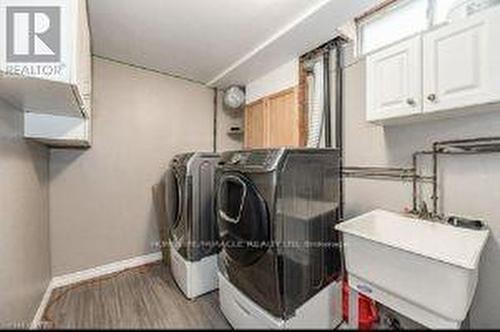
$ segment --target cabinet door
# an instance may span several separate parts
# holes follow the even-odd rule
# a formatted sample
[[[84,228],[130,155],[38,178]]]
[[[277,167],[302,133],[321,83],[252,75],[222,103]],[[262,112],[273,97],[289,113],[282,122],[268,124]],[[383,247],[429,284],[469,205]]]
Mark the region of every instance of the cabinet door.
[[[265,105],[265,101],[263,99],[246,106],[245,111],[244,145],[246,149],[259,148],[266,147],[268,139],[267,134],[267,114]]]
[[[366,86],[367,108],[366,115],[368,121],[374,121],[411,115],[421,113],[422,60],[421,50],[422,50],[421,36],[417,36],[404,41],[367,56],[366,61]]]
[[[269,97],[268,102],[269,130],[269,136],[268,147],[299,147],[299,112],[297,102],[297,96],[296,89],[292,88]]]
[[[500,47],[498,36],[499,23],[494,22],[499,20],[498,15],[482,15],[458,21],[428,33],[424,37],[424,111],[429,112],[460,108],[499,100],[500,85],[498,78],[499,70],[498,59]]]

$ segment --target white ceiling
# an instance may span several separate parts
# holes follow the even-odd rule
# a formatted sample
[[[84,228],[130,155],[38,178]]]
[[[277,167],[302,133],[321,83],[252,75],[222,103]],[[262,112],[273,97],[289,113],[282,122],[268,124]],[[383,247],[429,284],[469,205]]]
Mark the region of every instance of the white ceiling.
[[[345,20],[376,2],[375,0],[201,0],[88,0],[89,6],[93,54],[173,74],[212,85],[229,84],[231,75],[240,83],[247,78],[248,67],[253,58],[260,58],[255,65],[262,65],[262,58],[267,52],[274,62],[285,61],[298,51],[298,42],[307,47],[325,41],[334,34],[335,28]],[[321,24],[314,24],[312,18],[319,15],[322,19]],[[292,38],[295,30],[301,31],[301,38]],[[303,22],[307,25],[306,32],[313,35],[304,34]],[[273,46],[275,50],[269,53]]]

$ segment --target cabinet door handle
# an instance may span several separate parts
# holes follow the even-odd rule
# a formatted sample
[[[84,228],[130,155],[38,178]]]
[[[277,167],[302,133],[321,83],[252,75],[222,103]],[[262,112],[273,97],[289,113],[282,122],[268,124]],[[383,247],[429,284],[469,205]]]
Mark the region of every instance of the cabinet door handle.
[[[427,98],[430,102],[436,102],[437,98],[436,94],[429,94]]]
[[[408,105],[412,106],[416,106],[416,102],[414,98],[408,98],[406,101]]]

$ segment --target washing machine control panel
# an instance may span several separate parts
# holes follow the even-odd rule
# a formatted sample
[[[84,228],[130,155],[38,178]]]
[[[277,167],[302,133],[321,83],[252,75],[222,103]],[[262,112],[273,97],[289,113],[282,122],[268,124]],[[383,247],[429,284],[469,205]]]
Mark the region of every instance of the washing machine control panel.
[[[229,163],[233,165],[237,165],[241,163],[244,158],[243,159],[244,154],[242,153],[237,153],[233,155],[229,161]]]
[[[239,167],[250,168],[248,169],[268,170],[273,169],[281,156],[283,150],[255,150],[253,151],[243,152],[239,152],[232,154],[227,163],[232,166]]]

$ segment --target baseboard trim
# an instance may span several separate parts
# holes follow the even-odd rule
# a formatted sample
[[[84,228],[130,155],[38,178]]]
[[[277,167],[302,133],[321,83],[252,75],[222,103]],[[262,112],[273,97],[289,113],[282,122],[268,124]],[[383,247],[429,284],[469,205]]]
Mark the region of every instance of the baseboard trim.
[[[36,329],[40,327],[40,324],[44,313],[49,301],[52,292],[54,288],[52,285],[52,279],[48,284],[48,285],[40,303],[33,319],[31,324],[30,329]]]
[[[42,317],[51,295],[52,291],[57,288],[62,287],[100,277],[132,268],[144,265],[158,261],[162,259],[162,252],[156,252],[149,254],[140,256],[99,266],[84,270],[59,276],[53,277],[48,286],[31,324],[31,329],[36,329],[39,327]]]
[[[56,288],[73,284],[109,274],[119,272],[127,269],[151,263],[162,259],[162,255],[160,251],[153,253],[107,264],[76,272],[54,277],[52,280],[53,287]]]

